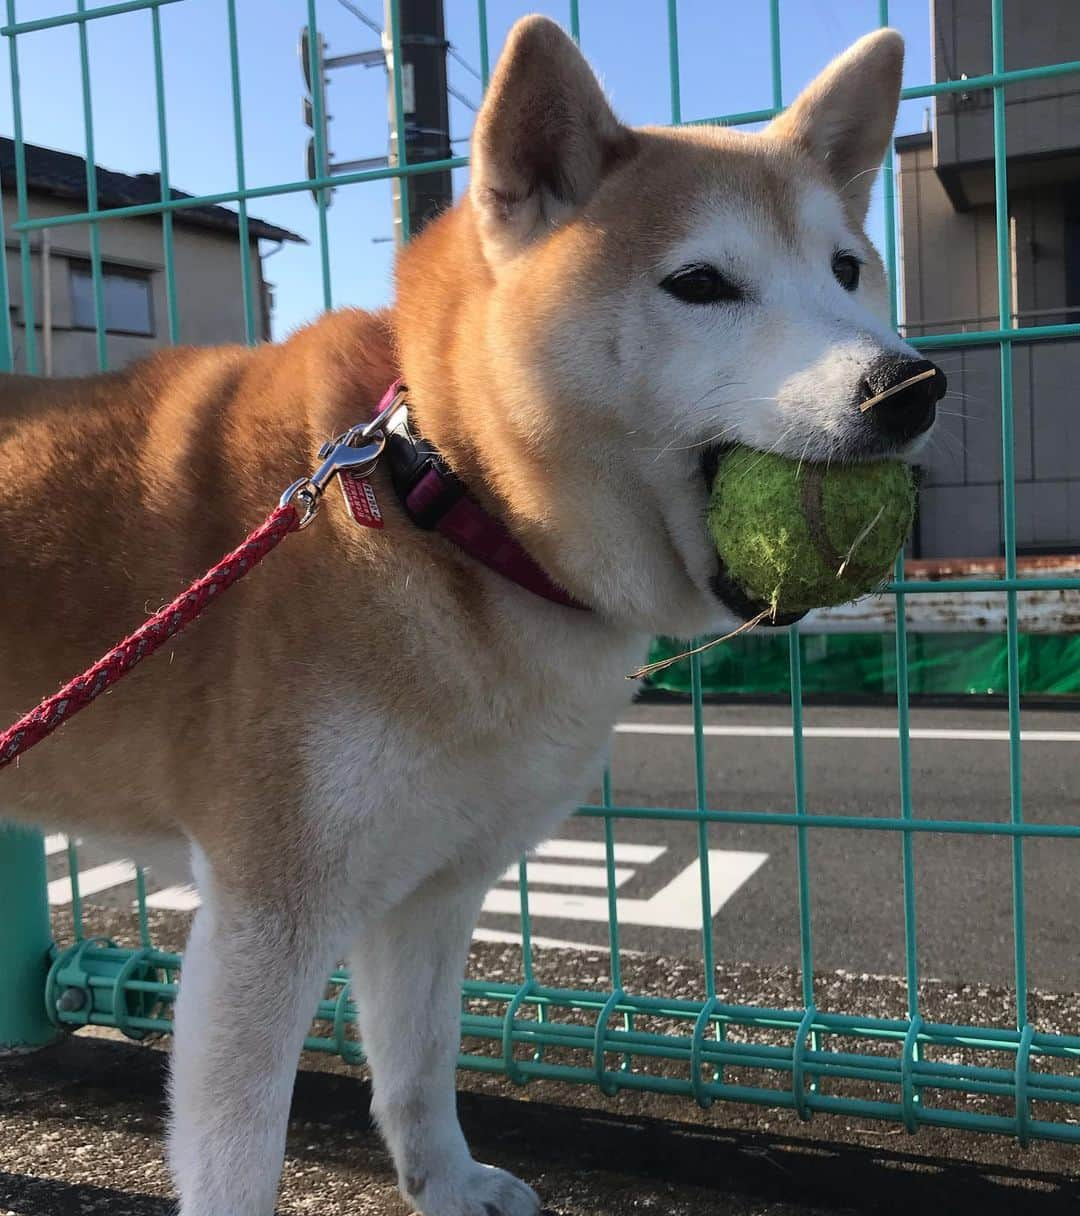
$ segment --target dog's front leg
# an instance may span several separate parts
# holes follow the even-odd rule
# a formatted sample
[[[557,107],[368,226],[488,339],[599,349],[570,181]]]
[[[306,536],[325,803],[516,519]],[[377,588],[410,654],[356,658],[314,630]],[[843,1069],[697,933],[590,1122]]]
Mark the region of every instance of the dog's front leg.
[[[276,890],[272,882],[256,896],[237,893],[227,881],[204,865],[196,868],[202,902],[185,951],[176,1014],[170,1082],[172,1117],[169,1140],[169,1160],[180,1197],[179,1216],[273,1216],[283,1157],[290,1100],[302,1044],[336,953],[329,927],[333,914],[332,894],[319,884]]]
[[[434,879],[364,933],[352,952],[351,963],[362,1038],[374,1080],[373,1110],[396,1166],[401,1194],[425,1216],[533,1216],[540,1206],[533,1190],[503,1170],[479,1164],[471,1157],[457,1118],[454,1078],[460,1039],[461,982],[470,939],[485,892],[480,887],[462,891]]]

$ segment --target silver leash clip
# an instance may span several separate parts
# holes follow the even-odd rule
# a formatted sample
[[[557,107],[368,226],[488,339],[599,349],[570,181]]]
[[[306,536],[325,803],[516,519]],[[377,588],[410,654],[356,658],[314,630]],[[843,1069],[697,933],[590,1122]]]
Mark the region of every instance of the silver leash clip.
[[[318,456],[322,462],[309,477],[300,478],[286,489],[279,502],[279,506],[295,505],[301,513],[298,528],[303,529],[315,518],[326,486],[341,472],[350,471],[361,477],[367,477],[375,468],[386,444],[386,432],[395,425],[401,412],[406,409],[404,392],[399,391],[388,405],[367,423],[354,426],[319,449]]]

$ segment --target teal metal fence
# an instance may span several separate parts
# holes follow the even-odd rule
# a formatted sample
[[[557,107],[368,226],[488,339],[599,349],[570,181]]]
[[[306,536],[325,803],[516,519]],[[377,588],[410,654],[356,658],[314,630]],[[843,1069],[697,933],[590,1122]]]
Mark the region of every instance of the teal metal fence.
[[[474,979],[464,989],[462,1067],[504,1074],[517,1083],[541,1078],[684,1096],[706,1107],[716,1099],[791,1108],[804,1120],[821,1111],[893,1121],[912,1131],[926,1124],[1007,1133],[1026,1143],[1035,1137],[1079,1141],[1080,1036],[1043,1031],[1032,1021],[1028,981],[1023,847],[1030,837],[1080,839],[1080,823],[1027,823],[1022,798],[1017,594],[1026,590],[1080,587],[1080,578],[1024,579],[1017,577],[1011,347],[1016,343],[1080,336],[1080,324],[1016,327],[1010,309],[1005,90],[1018,82],[1080,72],[1080,60],[1015,71],[1005,69],[1002,0],[991,0],[993,60],[990,74],[904,89],[908,99],[983,88],[992,90],[997,234],[998,329],[915,339],[927,351],[990,342],[1000,347],[1006,557],[1004,578],[950,581],[949,592],[992,590],[1006,592],[1010,783],[1009,820],[938,820],[917,815],[911,777],[906,599],[939,591],[933,583],[907,580],[901,558],[889,590],[896,598],[896,693],[899,733],[900,813],[896,816],[810,813],[804,775],[801,660],[796,626],[788,638],[794,784],[790,809],[766,812],[714,808],[707,791],[699,659],[691,666],[695,805],[679,808],[617,805],[607,778],[600,803],[577,811],[603,825],[608,883],[610,975],[602,990],[567,990],[538,982],[532,948],[526,861],[521,862],[522,972],[515,982]],[[398,164],[330,176],[319,113],[315,123],[317,177],[256,187],[246,186],[235,0],[221,0],[227,17],[236,162],[236,188],[209,196],[174,198],[170,195],[162,50],[171,6],[186,0],[135,0],[89,9],[82,0],[70,14],[19,21],[15,0],[7,0],[5,26],[13,90],[16,220],[9,228],[18,243],[27,368],[38,372],[30,241],[34,234],[71,225],[89,225],[98,362],[108,364],[98,225],[135,215],[160,217],[170,337],[178,333],[172,219],[182,208],[235,203],[241,248],[247,251],[247,206],[253,198],[317,189],[319,248],[324,302],[332,299],[326,190],[397,177],[406,185],[415,173],[465,165],[465,157],[410,165],[402,140]],[[0,877],[18,872],[23,882],[1,930],[0,1039],[34,1041],[54,1027],[115,1026],[134,1038],[168,1030],[181,956],[153,948],[140,877],[140,948],[131,950],[85,935],[72,848],[74,935],[42,956],[43,858],[41,837],[9,830],[0,834]],[[1015,1027],[953,1026],[926,1019],[920,1004],[914,841],[927,834],[993,837],[1007,842],[1012,854]],[[808,857],[810,835],[843,830],[873,831],[897,844],[897,883],[902,893],[907,1016],[894,1019],[825,1012],[816,1005],[812,888]],[[802,1005],[794,1009],[760,1008],[721,1001],[717,995],[707,851],[710,825],[755,824],[795,836]],[[701,999],[640,995],[624,984],[614,858],[617,824],[641,820],[696,825],[702,905]],[[161,201],[101,210],[97,208],[87,26],[115,15],[142,11],[151,25],[161,162]],[[21,39],[58,26],[75,26],[79,40],[87,156],[86,211],[40,218],[29,215],[18,56]],[[332,975],[307,1047],[359,1062],[347,975]],[[771,42],[772,106],[704,121],[736,125],[766,121],[783,107],[779,0],[767,0]],[[678,0],[666,0],[671,122],[681,122]],[[885,251],[891,283],[898,281],[892,155],[884,165]],[[249,258],[240,282],[248,341],[257,331]],[[486,4],[479,0],[477,13],[483,82],[490,71]],[[402,74],[395,69],[392,97],[399,130],[404,130]],[[14,365],[10,330],[0,323],[0,368]],[[395,4],[390,6],[392,64],[401,64]],[[0,257],[0,302],[6,319],[11,289]],[[580,4],[571,0],[566,18],[575,37],[580,33]],[[316,0],[307,0],[310,46],[316,46]],[[880,0],[876,15],[887,25],[889,2]]]

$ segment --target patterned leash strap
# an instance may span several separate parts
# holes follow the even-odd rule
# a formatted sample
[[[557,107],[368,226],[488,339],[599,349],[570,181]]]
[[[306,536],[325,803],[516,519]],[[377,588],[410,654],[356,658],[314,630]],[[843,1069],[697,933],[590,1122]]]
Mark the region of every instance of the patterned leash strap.
[[[236,548],[169,604],[156,613],[85,672],[69,682],[0,734],[0,768],[4,767],[48,735],[117,681],[143,659],[179,633],[203,611],[218,595],[244,576],[290,533],[299,527],[301,518],[297,508],[290,503],[280,506]]]

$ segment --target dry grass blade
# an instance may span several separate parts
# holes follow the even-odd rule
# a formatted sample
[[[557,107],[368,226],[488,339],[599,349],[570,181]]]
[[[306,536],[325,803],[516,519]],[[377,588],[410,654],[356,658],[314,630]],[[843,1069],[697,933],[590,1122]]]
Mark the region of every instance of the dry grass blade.
[[[886,507],[882,505],[874,517],[860,532],[853,541],[845,557],[837,570],[837,579],[841,578],[848,566],[856,550],[868,536],[881,518]]]
[[[913,385],[934,377],[937,373],[936,369],[930,368],[868,399],[860,404],[860,412],[865,412],[882,401],[896,394]]]
[[[685,658],[701,653],[727,641],[751,629],[773,614],[772,607],[765,609],[753,618],[747,621],[731,632],[697,647],[669,658],[645,665],[626,676],[628,680],[640,679],[664,669]]]

